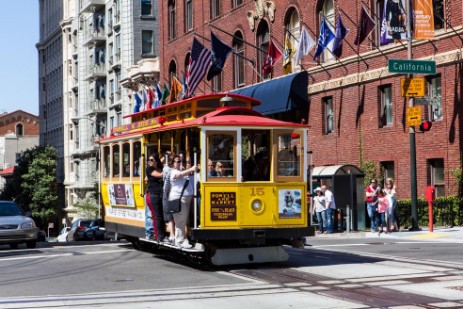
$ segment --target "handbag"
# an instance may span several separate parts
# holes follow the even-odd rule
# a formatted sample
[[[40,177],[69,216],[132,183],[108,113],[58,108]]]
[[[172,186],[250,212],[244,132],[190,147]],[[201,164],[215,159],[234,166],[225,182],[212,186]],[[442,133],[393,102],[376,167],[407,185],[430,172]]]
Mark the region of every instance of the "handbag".
[[[186,179],[184,184],[179,198],[174,200],[168,200],[167,202],[167,206],[165,212],[170,214],[177,213],[181,211],[181,199],[183,195],[184,191],[187,186],[190,180]]]

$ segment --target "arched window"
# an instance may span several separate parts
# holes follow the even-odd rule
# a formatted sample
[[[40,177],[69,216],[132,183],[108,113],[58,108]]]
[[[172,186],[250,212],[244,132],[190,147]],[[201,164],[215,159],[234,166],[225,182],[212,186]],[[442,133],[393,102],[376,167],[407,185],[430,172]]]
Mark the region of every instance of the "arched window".
[[[263,64],[266,58],[267,52],[269,45],[269,41],[270,37],[269,33],[269,29],[268,25],[266,21],[262,20],[259,25],[257,29],[257,44],[260,49],[259,51],[258,49],[258,63],[257,61],[258,66],[257,69],[259,73],[260,71],[261,76],[262,77],[258,79],[261,80],[269,79],[271,75],[270,73],[268,74],[261,74],[262,70]]]
[[[286,19],[287,21],[285,24],[286,28],[286,32],[285,32],[288,37],[292,47],[293,53],[294,55],[294,51],[298,44],[298,42],[300,38],[300,20],[298,12],[293,8],[288,11]],[[291,58],[291,63],[292,71],[294,71],[294,69],[297,64],[294,61],[292,56]]]
[[[327,21],[328,27],[330,27],[334,34],[335,32],[334,26],[335,24],[335,14],[334,9],[333,0],[324,0],[322,4],[321,9],[318,13],[319,13],[319,28],[320,30],[321,23],[324,17]],[[320,57],[320,61],[323,62],[327,62],[335,60],[335,57],[329,52],[331,51],[333,46],[334,40],[332,40],[327,46],[324,51]]]
[[[169,65],[169,75],[168,79],[169,83],[169,88],[172,84],[172,76],[177,76],[177,68],[176,64],[174,60],[172,60]]]
[[[192,0],[185,0],[185,15],[184,19],[185,25],[185,32],[189,32],[188,31],[193,29],[193,7]]]
[[[169,0],[168,3],[168,37],[170,40],[175,38],[176,34],[176,30],[175,23],[176,19],[175,8],[175,0]]]
[[[244,64],[245,59],[244,58],[244,44],[242,32],[238,31],[234,33],[234,38],[232,43],[234,51],[234,89],[245,85]]]
[[[22,136],[24,135],[23,126],[21,123],[19,123],[16,125],[15,132],[17,137]]]

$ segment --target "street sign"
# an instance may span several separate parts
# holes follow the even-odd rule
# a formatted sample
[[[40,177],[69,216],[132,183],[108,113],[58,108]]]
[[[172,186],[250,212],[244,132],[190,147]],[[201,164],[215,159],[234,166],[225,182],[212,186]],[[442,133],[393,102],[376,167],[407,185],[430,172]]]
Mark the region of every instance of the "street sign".
[[[390,73],[396,73],[419,74],[436,74],[436,65],[435,61],[413,60],[392,59],[388,59],[388,69]]]
[[[402,78],[401,81],[401,95],[404,97],[421,97],[425,95],[425,78]]]
[[[406,111],[407,121],[407,125],[410,126],[418,126],[422,123],[421,114],[421,106],[415,106],[411,107],[407,107]]]
[[[417,105],[440,105],[441,103],[441,97],[425,97],[421,98],[415,98],[414,100],[414,104]]]

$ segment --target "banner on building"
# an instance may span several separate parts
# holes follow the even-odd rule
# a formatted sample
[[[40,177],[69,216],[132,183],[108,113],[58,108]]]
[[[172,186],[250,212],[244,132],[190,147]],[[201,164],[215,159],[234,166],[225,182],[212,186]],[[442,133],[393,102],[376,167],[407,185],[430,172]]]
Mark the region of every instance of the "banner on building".
[[[433,39],[435,36],[434,21],[433,4],[433,0],[414,0],[414,39]]]
[[[394,42],[399,42],[407,38],[406,29],[407,22],[407,18],[409,18],[406,13],[407,12],[403,2],[403,0],[385,0],[382,15],[381,30],[381,34],[380,39],[381,45],[385,45]]]

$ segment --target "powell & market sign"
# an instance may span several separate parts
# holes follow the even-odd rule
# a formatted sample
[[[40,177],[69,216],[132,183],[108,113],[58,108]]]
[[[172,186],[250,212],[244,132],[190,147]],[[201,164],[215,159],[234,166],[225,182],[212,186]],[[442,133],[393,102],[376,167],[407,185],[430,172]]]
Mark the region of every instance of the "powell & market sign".
[[[390,73],[396,73],[417,74],[436,74],[436,61],[412,60],[390,59],[388,61],[388,69]]]

